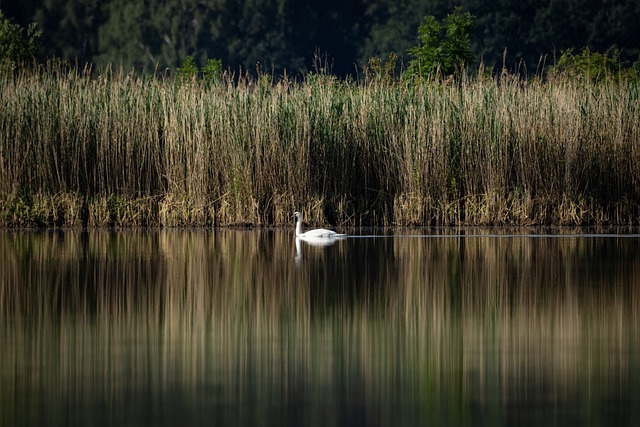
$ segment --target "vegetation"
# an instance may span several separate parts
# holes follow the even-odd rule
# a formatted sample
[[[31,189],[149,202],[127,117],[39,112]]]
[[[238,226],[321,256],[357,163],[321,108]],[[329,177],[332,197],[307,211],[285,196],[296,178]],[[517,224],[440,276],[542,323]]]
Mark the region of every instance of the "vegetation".
[[[206,81],[216,83],[222,76],[222,64],[221,60],[209,59],[203,68],[199,69],[193,56],[187,56],[182,63],[180,67],[177,68],[176,81],[179,85],[184,82],[192,81],[200,76]]]
[[[620,59],[620,52],[614,49],[610,50],[605,53],[593,52],[588,47],[584,47],[578,54],[574,54],[574,49],[569,49],[563,52],[555,65],[550,70],[550,75],[555,75],[560,74],[564,76],[574,77],[599,82],[609,79],[634,78],[638,76],[639,67],[630,67],[628,63]]]
[[[0,220],[3,225],[56,225],[61,226],[286,224],[294,210],[304,210],[309,222],[347,225],[550,224],[638,224],[640,220],[640,126],[638,78],[604,79],[598,82],[559,75],[549,80],[535,79],[527,82],[504,73],[500,79],[464,77],[453,84],[425,79],[416,83],[374,77],[360,82],[341,81],[329,74],[315,73],[303,81],[225,75],[215,84],[196,78],[175,86],[172,79],[148,77],[109,68],[99,72],[51,64],[35,69],[0,76],[0,95],[4,103],[0,113]]]
[[[14,67],[18,64],[23,65],[31,63],[36,59],[39,46],[38,41],[41,34],[35,23],[30,24],[25,34],[24,28],[19,25],[14,23],[0,10],[0,66],[5,67]]]
[[[111,64],[139,72],[174,71],[189,54],[201,65],[211,58],[221,59],[226,68],[255,71],[257,64],[276,75],[282,75],[285,69],[291,75],[307,74],[313,67],[313,55],[316,50],[328,56],[332,74],[342,77],[352,76],[373,57],[386,58],[392,52],[398,55],[399,69],[410,61],[407,51],[414,45],[418,27],[424,23],[423,16],[433,16],[439,23],[452,11],[453,3],[447,0],[353,0],[349,1],[223,0],[65,0],[21,0],[1,2],[0,8],[24,27],[35,20],[48,37],[42,39],[43,57],[58,57],[81,64],[90,63],[102,67]],[[477,17],[470,45],[474,58],[481,59],[487,68],[500,70],[504,62],[509,70],[525,64],[529,74],[535,74],[540,64],[552,65],[555,53],[588,45],[593,52],[605,52],[612,47],[619,49],[622,61],[637,62],[640,58],[640,42],[636,29],[640,16],[640,3],[636,0],[620,0],[604,3],[599,0],[528,0],[488,2],[460,0],[454,3]]]
[[[391,53],[385,63],[375,57],[370,59],[362,80],[336,78],[328,59],[316,60],[315,71],[297,79],[278,77],[257,66],[257,74],[223,72],[221,59],[185,57],[173,76],[167,73],[139,74],[108,66],[96,71],[87,65],[84,70],[55,59],[33,70],[23,62],[36,54],[38,31],[33,25],[24,37],[23,29],[2,17],[5,51],[10,53],[0,74],[0,94],[6,105],[0,112],[0,224],[52,226],[284,224],[294,210],[304,210],[311,221],[358,225],[543,224],[639,224],[640,213],[638,130],[638,72],[621,61],[617,50],[599,54],[586,49],[577,55],[565,50],[546,80],[540,77],[527,81],[504,70],[494,79],[481,68],[474,78],[467,68],[472,60],[470,31],[476,18],[458,7],[440,23],[430,15],[419,29],[419,44],[408,50],[412,58],[402,80],[396,78],[398,56]],[[456,79],[440,79],[455,74]]]
[[[460,72],[466,68],[472,59],[472,55],[470,46],[471,40],[471,28],[475,19],[469,12],[464,12],[458,7],[452,13],[448,15],[443,24],[438,23],[433,16],[427,16],[424,23],[418,30],[420,41],[418,45],[410,48],[408,52],[411,58],[405,75],[412,78],[420,77],[425,78],[439,74],[446,76],[453,75],[456,71]]]

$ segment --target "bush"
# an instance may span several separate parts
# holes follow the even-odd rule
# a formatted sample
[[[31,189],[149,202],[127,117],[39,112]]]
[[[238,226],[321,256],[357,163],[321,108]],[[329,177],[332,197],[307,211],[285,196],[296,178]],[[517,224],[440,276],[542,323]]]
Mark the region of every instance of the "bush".
[[[197,77],[199,70],[197,65],[193,56],[187,56],[183,61],[180,67],[177,68],[176,80],[178,84],[185,82],[193,81]]]
[[[563,51],[557,63],[550,69],[550,76],[564,75],[573,78],[584,78],[590,81],[599,82],[609,79],[617,80],[638,77],[638,73],[636,69],[629,67],[628,64],[620,60],[620,52],[615,49],[611,49],[604,53],[592,52],[589,47],[584,47],[579,53],[575,54],[573,48]]]
[[[200,70],[193,56],[187,56],[183,61],[180,67],[177,68],[176,81],[178,85],[196,80],[199,76],[203,78],[205,82],[212,83],[219,82],[222,77],[222,61],[219,59],[209,59],[205,65]]]
[[[426,16],[424,24],[419,27],[419,44],[409,49],[408,53],[411,58],[405,76],[412,78],[420,77],[425,78],[439,73],[446,76],[454,74],[472,59],[470,44],[470,33],[475,19],[469,12],[464,12],[458,7],[448,15],[443,24],[439,23],[433,16]]]
[[[205,81],[212,82],[217,82],[221,79],[222,75],[222,60],[218,59],[209,59],[202,69],[203,76]]]
[[[39,39],[41,32],[35,23],[30,24],[25,34],[24,28],[19,25],[14,23],[0,11],[0,64],[13,66],[19,63],[28,63],[34,61],[37,56],[39,48]]]
[[[387,62],[383,62],[379,57],[373,57],[369,59],[368,64],[365,70],[365,74],[369,82],[370,81],[375,81],[389,84],[393,82],[396,67],[397,57],[395,53],[391,52],[388,56]]]

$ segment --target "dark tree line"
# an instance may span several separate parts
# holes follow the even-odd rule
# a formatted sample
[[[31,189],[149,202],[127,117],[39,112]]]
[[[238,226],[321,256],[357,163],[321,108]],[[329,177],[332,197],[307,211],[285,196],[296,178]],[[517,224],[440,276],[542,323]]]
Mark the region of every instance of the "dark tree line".
[[[212,58],[221,59],[225,68],[253,71],[258,68],[280,74],[285,69],[291,74],[313,70],[314,57],[319,53],[324,58],[332,73],[339,75],[353,74],[372,57],[386,58],[392,51],[406,62],[408,49],[416,44],[418,28],[427,14],[441,20],[458,5],[476,17],[472,41],[472,53],[477,63],[481,59],[486,66],[502,67],[505,48],[507,53],[505,65],[510,69],[524,66],[530,72],[535,72],[542,58],[548,66],[563,49],[589,47],[592,51],[604,52],[612,48],[619,49],[621,58],[632,63],[640,59],[640,40],[634,32],[640,18],[640,1],[636,0],[474,0],[329,0],[322,1],[298,0],[23,0],[0,0],[2,12],[24,27],[35,20],[42,31],[41,45],[43,57],[59,57],[80,63],[90,62],[99,65],[109,63],[145,71],[174,69],[188,56],[193,56],[200,65]]]

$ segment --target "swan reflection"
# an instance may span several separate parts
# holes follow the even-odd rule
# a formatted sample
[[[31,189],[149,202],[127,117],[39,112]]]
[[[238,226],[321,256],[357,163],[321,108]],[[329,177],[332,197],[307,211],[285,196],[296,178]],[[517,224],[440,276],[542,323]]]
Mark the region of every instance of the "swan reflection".
[[[298,236],[295,240],[296,244],[296,251],[295,262],[298,263],[302,260],[302,250],[303,242],[308,245],[318,247],[326,247],[334,245],[338,241],[346,239],[342,236],[334,237],[302,237]]]

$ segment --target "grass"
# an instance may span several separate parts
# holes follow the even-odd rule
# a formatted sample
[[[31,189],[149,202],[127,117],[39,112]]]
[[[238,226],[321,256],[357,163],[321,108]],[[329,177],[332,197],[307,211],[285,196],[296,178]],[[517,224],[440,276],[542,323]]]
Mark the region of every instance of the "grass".
[[[99,72],[44,66],[37,70],[1,75],[0,92],[4,104],[0,112],[0,226],[178,226],[277,225],[289,223],[291,211],[304,210],[309,222],[345,225],[636,225],[640,223],[640,106],[637,80],[607,80],[597,83],[563,76],[526,82],[508,75],[500,79],[468,78],[455,84],[431,81],[415,84],[374,79],[360,82],[342,82],[329,75],[309,75],[302,81],[238,78],[212,84],[199,81],[182,83],[108,69]]]

